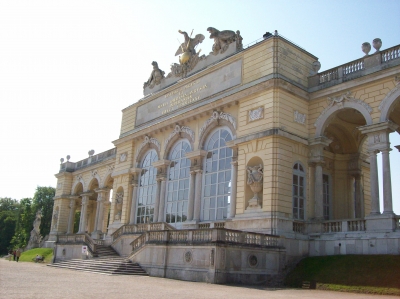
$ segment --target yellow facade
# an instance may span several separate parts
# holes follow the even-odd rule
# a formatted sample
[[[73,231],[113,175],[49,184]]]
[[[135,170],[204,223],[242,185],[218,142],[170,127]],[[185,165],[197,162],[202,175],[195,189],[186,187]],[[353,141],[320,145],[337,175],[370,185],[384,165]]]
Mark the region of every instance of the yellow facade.
[[[167,211],[171,164],[171,153],[177,143],[183,140],[191,147],[186,156],[190,161],[190,189],[187,194],[186,216],[193,218],[171,224],[179,229],[198,228],[203,224],[224,222],[225,228],[270,233],[291,238],[299,232],[305,239],[308,233],[321,233],[334,222],[353,221],[365,221],[369,217],[386,215],[395,230],[398,221],[390,206],[392,201],[386,177],[385,198],[380,200],[376,195],[376,178],[372,172],[371,159],[375,159],[376,151],[386,152],[390,147],[389,134],[399,132],[400,118],[400,62],[398,46],[387,50],[396,53],[392,59],[383,61],[384,51],[362,59],[363,67],[357,71],[344,71],[350,63],[322,73],[316,73],[312,65],[318,58],[279,36],[271,37],[223,59],[141,99],[123,110],[120,135],[114,142],[116,148],[78,168],[78,163],[65,162],[57,175],[58,183],[54,207],[58,210],[57,224],[53,226],[53,233],[74,233],[68,227],[71,199],[76,201],[76,212],[83,206],[83,195],[88,194],[88,207],[85,227],[80,232],[97,232],[96,236],[107,237],[122,226],[138,223],[138,208],[145,174],[143,158],[153,149],[158,157],[152,164],[157,170],[151,217],[142,221],[160,220],[168,222]],[[227,130],[232,137],[226,146],[232,150],[232,174],[237,176],[230,179],[229,205],[223,216],[216,219],[206,219],[205,201],[206,165],[209,153],[205,149],[210,136],[219,130]],[[258,206],[250,206],[255,194],[249,181],[250,168],[260,165],[262,170],[262,188],[259,194]],[[219,87],[213,82],[225,82],[222,76],[226,76],[226,80],[236,80],[232,86]],[[381,200],[385,202],[384,212],[376,209]],[[98,199],[99,190],[105,190],[106,199]],[[99,210],[103,217],[96,216]]]

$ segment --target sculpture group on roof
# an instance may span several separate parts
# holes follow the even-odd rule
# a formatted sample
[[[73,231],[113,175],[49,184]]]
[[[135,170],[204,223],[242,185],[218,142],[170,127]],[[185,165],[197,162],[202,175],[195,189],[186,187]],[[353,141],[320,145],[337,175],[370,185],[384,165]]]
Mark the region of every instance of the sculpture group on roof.
[[[179,47],[174,56],[179,56],[179,64],[175,63],[171,64],[171,72],[166,77],[164,76],[165,72],[160,69],[156,61],[152,61],[153,69],[148,80],[144,83],[143,87],[144,89],[149,88],[151,89],[160,84],[164,78],[174,78],[172,77],[181,78],[187,76],[188,72],[192,71],[199,62],[208,58],[204,55],[200,56],[201,50],[196,51],[196,47],[206,38],[203,34],[196,34],[192,39],[193,29],[190,35],[184,31],[178,30],[179,33],[183,35],[184,41]],[[230,44],[236,42],[236,50],[238,51],[243,49],[242,38],[239,30],[235,32],[230,30],[226,30],[220,31],[212,27],[208,27],[207,30],[210,34],[210,39],[213,39],[214,41],[210,55],[216,56],[225,53],[229,47]]]

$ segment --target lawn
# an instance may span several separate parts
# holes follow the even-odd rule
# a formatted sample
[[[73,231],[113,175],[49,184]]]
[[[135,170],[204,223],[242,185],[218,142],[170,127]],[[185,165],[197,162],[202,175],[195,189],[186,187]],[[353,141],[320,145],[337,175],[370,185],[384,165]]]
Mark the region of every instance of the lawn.
[[[49,248],[36,248],[24,252],[21,254],[20,261],[25,262],[32,262],[32,259],[36,257],[36,255],[39,255],[45,257],[45,263],[49,263],[52,261],[53,255],[53,249]]]
[[[288,274],[285,280],[285,285],[291,287],[301,288],[304,281],[308,281],[319,289],[375,294],[400,295],[400,255],[340,255],[338,256],[312,257],[303,259],[292,272]]]

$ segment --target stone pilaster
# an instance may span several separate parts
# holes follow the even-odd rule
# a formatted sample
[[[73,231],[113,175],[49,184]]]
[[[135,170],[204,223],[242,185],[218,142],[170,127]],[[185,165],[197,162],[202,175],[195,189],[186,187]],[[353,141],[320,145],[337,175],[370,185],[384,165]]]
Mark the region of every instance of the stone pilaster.
[[[74,224],[76,209],[76,203],[79,198],[78,196],[70,196],[70,200],[69,209],[70,207],[68,222],[67,234],[72,234],[73,232]]]
[[[202,180],[202,174],[203,158],[207,155],[207,151],[203,150],[198,150],[186,153],[186,158],[190,159],[191,163],[191,173],[189,189],[189,194],[190,194],[188,206],[188,216],[187,221],[196,221],[196,222],[200,221],[201,205]]]
[[[232,174],[231,185],[231,198],[230,207],[229,218],[234,218],[236,214],[236,206],[237,186],[237,174],[238,162],[239,161],[235,160],[231,162],[232,167],[232,171],[231,176]]]
[[[194,211],[195,193],[195,171],[190,171],[190,175],[189,192],[188,211],[187,221],[192,221],[193,219]]]
[[[315,220],[324,220],[323,209],[323,167],[325,163],[324,158],[324,147],[326,147],[333,141],[323,136],[309,140],[310,152],[310,156],[309,163],[313,163],[315,166],[314,191],[314,197],[315,201],[314,205],[315,209]]]
[[[196,221],[200,221],[201,207],[201,203],[202,183],[202,172],[204,172],[200,169],[199,169],[195,171],[196,175],[195,176],[195,196],[194,215],[194,220]]]
[[[155,201],[154,211],[153,222],[163,222],[164,220],[165,211],[164,211],[166,195],[166,183],[168,168],[171,162],[172,161],[166,160],[160,160],[153,163],[153,167],[157,168],[157,189]]]
[[[133,174],[131,186],[132,186],[132,197],[131,202],[130,217],[129,224],[135,224],[136,222],[136,214],[137,202],[138,182],[140,174],[142,170],[141,168],[132,168],[131,170],[132,176]]]
[[[87,221],[87,217],[89,201],[89,197],[93,194],[91,193],[83,193],[81,194],[82,200],[82,204],[80,220],[79,229],[78,233],[85,233],[86,229]]]

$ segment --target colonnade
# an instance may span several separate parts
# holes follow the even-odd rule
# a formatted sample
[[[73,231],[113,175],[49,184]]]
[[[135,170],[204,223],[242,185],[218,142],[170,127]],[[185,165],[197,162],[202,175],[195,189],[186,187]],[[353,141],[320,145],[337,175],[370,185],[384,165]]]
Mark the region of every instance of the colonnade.
[[[377,124],[367,125],[359,128],[360,132],[368,137],[368,148],[370,167],[370,181],[371,207],[370,216],[383,214],[390,215],[394,215],[392,197],[391,172],[389,154],[391,150],[389,139],[389,134],[395,131],[399,127],[391,122],[386,122]],[[314,188],[315,220],[323,220],[323,168],[325,164],[324,156],[323,152],[325,147],[329,145],[331,140],[323,136],[310,140],[311,157],[309,161],[311,168],[314,173]],[[362,217],[362,199],[361,180],[359,172],[352,174],[355,180],[355,217]],[[383,193],[383,213],[381,213],[380,208],[379,181],[377,155],[380,151],[382,154],[382,171]]]

